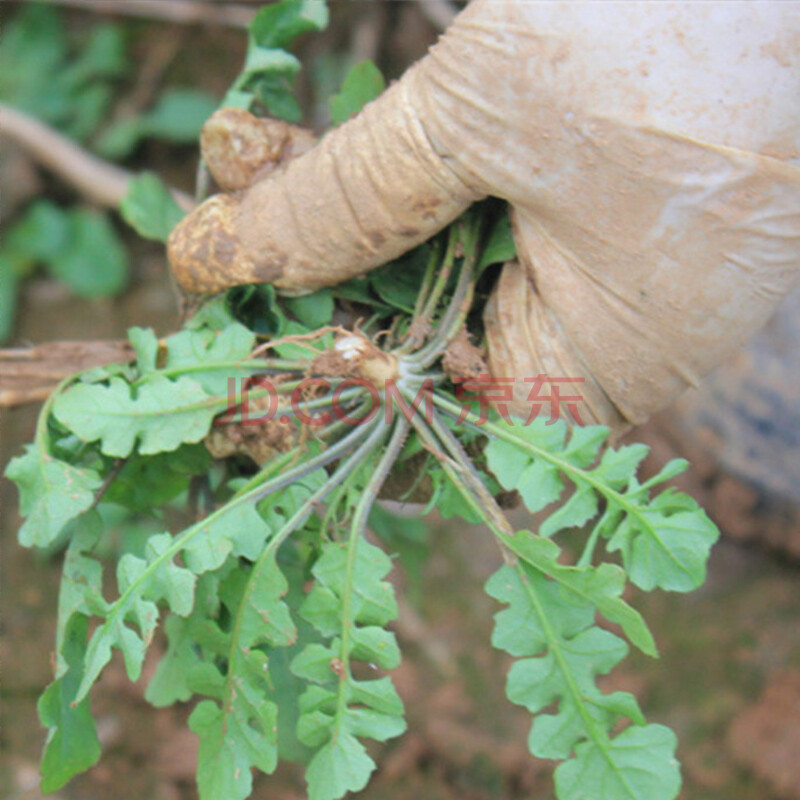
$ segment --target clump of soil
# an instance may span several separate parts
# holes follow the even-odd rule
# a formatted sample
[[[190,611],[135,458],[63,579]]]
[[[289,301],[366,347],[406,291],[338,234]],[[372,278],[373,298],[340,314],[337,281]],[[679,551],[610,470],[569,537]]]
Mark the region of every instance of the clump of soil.
[[[468,332],[465,327],[462,327],[454,340],[446,350],[443,359],[443,368],[450,379],[454,382],[459,382],[470,379],[476,379],[482,374],[488,374],[489,370],[482,351],[471,343]]]

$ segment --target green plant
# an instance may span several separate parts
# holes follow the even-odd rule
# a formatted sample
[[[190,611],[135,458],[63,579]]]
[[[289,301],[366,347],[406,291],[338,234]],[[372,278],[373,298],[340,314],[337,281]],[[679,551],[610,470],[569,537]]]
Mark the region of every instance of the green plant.
[[[433,240],[367,277],[302,298],[280,299],[271,286],[240,287],[210,301],[178,332],[161,341],[149,330],[131,329],[136,362],[88,371],[64,382],[42,409],[34,444],[6,470],[21,490],[23,546],[66,547],[58,620],[56,677],[38,706],[49,735],[42,762],[43,789],[53,791],[98,760],[100,749],[89,705],[89,692],[116,650],[121,651],[129,677],[137,680],[160,619],[169,644],[145,695],[156,707],[197,699],[189,724],[199,739],[198,791],[209,800],[245,798],[251,792],[253,768],[270,774],[282,759],[305,762],[310,798],[330,800],[364,787],[375,766],[364,742],[398,737],[405,729],[403,706],[389,675],[401,659],[390,625],[397,615],[389,555],[367,532],[387,529],[374,500],[389,476],[403,469],[428,479],[429,509],[483,523],[498,545],[498,569],[485,588],[501,605],[491,643],[516,658],[507,680],[507,695],[534,715],[528,747],[535,756],[562,760],[554,775],[559,800],[669,800],[681,786],[673,733],[646,722],[632,694],[602,692],[595,681],[624,659],[629,643],[651,656],[657,650],[643,617],[622,598],[625,586],[686,592],[701,585],[716,528],[692,499],[662,485],[688,466],[676,460],[642,484],[635,474],[648,449],[641,445],[609,448],[607,428],[504,418],[493,413],[483,422],[480,399],[465,404],[441,359],[466,328],[480,336],[480,308],[493,265],[514,256],[506,210],[489,201],[473,208]],[[212,433],[245,430],[245,400],[272,415],[259,429],[271,455],[256,469],[238,454],[213,462],[202,442]],[[109,519],[120,511],[153,522],[117,553],[114,596],[97,553],[107,548]],[[517,492],[530,512],[548,512],[536,532],[515,530],[494,498],[503,490]],[[331,325],[335,302],[354,304],[367,321],[350,331]],[[354,77],[337,100],[343,119],[371,93]],[[271,20],[297,19],[311,3],[289,0],[265,10]],[[560,542],[564,531],[575,529],[583,536],[580,555],[572,561]],[[151,183],[139,185],[137,207],[149,231],[160,225],[145,215]],[[174,533],[166,529],[177,508],[186,508],[187,523]],[[616,625],[625,638],[599,626],[599,619]]]
[[[157,98],[153,108],[118,121],[109,121],[115,106],[117,85],[131,73],[123,27],[116,24],[93,25],[85,34],[69,34],[58,10],[41,4],[27,4],[4,26],[0,46],[0,101],[33,116],[72,139],[117,162],[127,158],[142,138],[151,137],[178,144],[196,142],[201,126],[216,107],[216,101],[206,93],[197,90],[168,88]],[[0,243],[0,343],[12,334],[19,290],[24,280],[42,266],[51,277],[64,283],[76,295],[89,298],[117,295],[128,284],[129,254],[107,211],[61,206],[48,200],[34,200],[10,221]]]

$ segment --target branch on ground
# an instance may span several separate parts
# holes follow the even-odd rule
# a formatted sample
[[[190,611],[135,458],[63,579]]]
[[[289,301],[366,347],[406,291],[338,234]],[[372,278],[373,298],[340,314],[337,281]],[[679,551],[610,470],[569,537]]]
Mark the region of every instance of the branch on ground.
[[[0,102],[0,135],[16,142],[38,162],[53,172],[92,201],[111,208],[117,208],[127,192],[129,181],[135,176],[128,171],[94,156],[71,140],[35,118]],[[188,195],[173,189],[173,197],[184,210],[190,210],[194,205],[194,200]]]

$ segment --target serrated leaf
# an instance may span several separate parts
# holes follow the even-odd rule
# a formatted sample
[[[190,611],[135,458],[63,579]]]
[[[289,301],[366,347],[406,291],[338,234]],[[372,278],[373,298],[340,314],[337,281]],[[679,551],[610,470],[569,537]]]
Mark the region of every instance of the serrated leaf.
[[[535,716],[530,741],[533,755],[544,758],[568,758],[576,741],[592,736],[592,731],[586,727],[586,715],[605,727],[617,720],[608,718],[601,707],[590,702],[599,692],[595,686],[596,676],[606,674],[626,656],[627,648],[623,641],[609,632],[594,627],[583,631],[570,639],[564,638],[544,656],[516,661],[508,674],[507,691],[509,699],[536,714],[556,700],[560,702],[558,715]],[[552,739],[555,729],[559,729],[559,736]],[[544,721],[546,733],[539,729]]]
[[[371,663],[383,669],[393,669],[399,666],[401,658],[399,649],[394,634],[381,627],[373,625],[354,628],[351,634],[353,643],[352,658]]]
[[[107,606],[104,622],[95,629],[86,651],[84,674],[78,692],[78,700],[83,699],[110,659],[113,648],[121,650],[129,679],[134,682],[139,678],[145,653],[154,633],[159,616],[158,601],[165,601],[175,613],[185,616],[191,612],[194,600],[195,575],[188,570],[175,564],[170,556],[174,537],[167,533],[152,535],[147,541],[144,559],[126,553],[117,564],[117,581],[120,594],[119,600]]]
[[[338,658],[338,649],[341,642],[337,639],[332,639],[330,645],[315,643],[308,644],[293,660],[291,666],[292,673],[305,680],[323,684],[329,681],[333,666]],[[304,612],[303,617],[314,624],[314,617],[307,618]]]
[[[245,363],[255,344],[255,334],[236,321],[217,331],[204,327],[196,330],[186,329],[168,338],[166,370],[191,370],[191,377],[198,382],[209,395],[226,396],[229,390],[229,380],[237,375],[248,376],[258,369]]]
[[[140,375],[146,375],[155,371],[158,353],[159,345],[158,339],[152,329],[147,329],[139,327],[133,327],[128,330],[128,337],[136,355],[137,363],[137,369]]]
[[[120,204],[121,217],[144,238],[166,243],[171,231],[185,215],[172,196],[165,184],[154,173],[145,173],[129,181],[127,193]]]
[[[225,560],[230,552],[254,561],[263,549],[264,543],[270,532],[265,520],[258,512],[253,504],[242,504],[231,508],[230,510],[206,525],[202,525],[199,534],[193,538],[184,551],[184,558],[193,571],[199,573],[217,569]]]
[[[330,113],[334,125],[339,125],[358,113],[366,104],[379,96],[385,89],[386,83],[381,72],[372,61],[366,60],[351,67],[344,80],[340,92],[332,97],[330,101]]]
[[[550,537],[566,528],[582,526],[597,514],[598,508],[597,494],[589,487],[579,485],[571,497],[549,516],[542,524],[539,529],[539,535],[546,537]]]
[[[706,565],[711,546],[715,543],[719,535],[717,527],[701,509],[670,514],[661,510],[643,509],[621,523],[607,545],[610,552],[621,551],[624,565],[633,583],[646,591],[656,588],[684,592],[693,590],[703,583],[706,573]]]
[[[97,511],[89,511],[79,517],[70,524],[68,534],[70,543],[65,556],[59,591],[57,626],[56,632],[57,660],[56,674],[60,676],[67,666],[64,657],[64,644],[71,619],[76,614],[81,614],[87,617],[103,613],[107,605],[103,597],[102,588],[102,563],[88,555],[100,540],[103,530],[103,523]]]
[[[189,727],[199,738],[197,781],[201,800],[242,800],[250,795],[252,788],[252,764],[267,772],[273,771],[275,766],[272,750],[265,741],[264,730],[272,730],[275,726],[274,705],[265,700],[250,697],[245,693],[250,713],[230,714],[226,715],[218,705],[210,700],[202,701],[192,713],[189,720]]]
[[[211,623],[214,654],[224,660],[196,666],[188,680],[193,690],[211,695],[220,705],[207,701],[192,719],[192,727],[200,738],[202,768],[197,772],[200,798],[242,800],[250,791],[250,779],[240,777],[255,767],[265,772],[274,770],[282,744],[292,752],[303,751],[293,737],[279,736],[278,719],[279,699],[271,682],[273,675],[270,665],[273,651],[294,646],[297,632],[284,598],[290,587],[276,560],[276,552],[285,532],[296,529],[319,490],[325,488],[327,482],[321,469],[290,488],[278,498],[268,497],[261,505],[261,544],[256,562],[250,569],[239,568],[230,571],[219,586],[219,597],[226,611],[224,622]],[[224,532],[236,553],[241,537],[234,529]],[[278,669],[279,679],[285,689],[292,681]],[[236,517],[230,513],[225,516],[235,529]],[[266,533],[272,534],[266,549],[262,543]],[[197,681],[202,668],[203,681]]]
[[[90,442],[101,440],[101,451],[109,456],[125,457],[131,454],[138,440],[138,453],[149,455],[174,450],[184,443],[194,443],[205,437],[218,410],[208,402],[207,396],[198,382],[185,376],[172,381],[159,374],[155,374],[139,387],[136,397],[132,396],[130,385],[120,378],[112,377],[107,385],[78,384],[57,398],[53,407],[54,417],[83,440]]]
[[[337,800],[349,792],[357,792],[365,787],[375,767],[374,761],[368,756],[364,747],[353,734],[345,732],[326,743],[313,757],[306,770],[306,779],[309,789],[309,800]]]
[[[590,741],[576,747],[576,757],[559,766],[555,774],[556,791],[560,800],[597,800],[598,796],[606,800],[674,800],[680,789],[681,782],[679,766],[674,754],[676,745],[675,735],[669,729],[659,725],[631,726],[612,739],[609,747],[601,749]]]
[[[668,489],[651,499],[648,488],[683,470],[685,463],[668,464],[658,477],[644,485],[638,483],[634,472],[648,451],[642,444],[606,450],[598,462],[599,450],[605,438],[603,428],[577,429],[566,439],[566,424],[560,420],[550,427],[536,421],[528,426],[501,422],[488,427],[494,434],[486,448],[488,465],[504,488],[518,490],[531,511],[538,511],[558,497],[559,484],[566,478],[575,485],[575,495],[542,523],[541,533],[549,537],[566,527],[582,525],[597,515],[599,498],[606,500],[606,509],[595,525],[596,534],[611,538],[606,548],[611,552],[620,551],[631,582],[647,590],[657,587],[674,591],[688,591],[702,584],[710,548],[718,536],[718,529],[691,498]]]
[[[301,615],[330,640],[324,644],[308,644],[292,662],[292,671],[298,676],[318,684],[309,686],[300,699],[301,714],[298,723],[298,736],[303,743],[317,750],[306,772],[310,798],[332,799],[363,788],[375,766],[356,737],[365,736],[382,740],[398,735],[405,729],[402,704],[388,678],[371,681],[355,681],[350,670],[351,660],[363,660],[385,668],[397,667],[400,656],[394,635],[382,627],[398,614],[392,587],[384,579],[392,564],[383,552],[362,538],[352,535],[347,543],[333,542],[325,545],[313,569],[315,585],[301,609]]]
[[[358,546],[353,565],[352,577],[353,585],[348,587],[345,582],[347,578],[346,563],[348,555],[347,548],[339,544],[332,544],[324,548],[322,556],[314,566],[313,573],[318,582],[317,586],[328,589],[331,597],[339,598],[347,591],[351,592],[351,610],[353,619],[362,624],[383,625],[396,618],[398,611],[393,589],[383,578],[392,568],[391,560],[383,551],[365,541]]]
[[[558,563],[560,550],[554,542],[523,531],[512,537],[502,537],[506,546],[526,564],[536,570],[529,579],[533,581],[537,573],[547,576],[569,593],[563,599],[573,610],[577,601],[596,607],[609,621],[619,624],[631,642],[648,655],[657,656],[656,647],[651,634],[640,614],[622,599],[626,576],[623,570],[612,564],[602,564],[597,567],[573,567]],[[494,593],[497,599],[504,599]]]
[[[100,475],[92,470],[75,467],[52,457],[35,445],[27,446],[25,455],[13,459],[6,468],[5,476],[17,484],[20,494],[20,512],[26,519],[19,531],[19,542],[26,547],[46,547],[55,541],[61,531],[67,523],[88,509],[94,501],[95,494],[102,482]]]
[[[492,645],[515,656],[532,656],[541,652],[548,644],[547,634],[540,619],[530,601],[528,583],[534,584],[536,591],[548,609],[548,620],[563,636],[572,637],[593,623],[594,609],[589,601],[571,595],[555,582],[547,580],[544,575],[530,572],[525,579],[522,572],[505,566],[492,575],[486,585],[486,593],[510,607],[495,614],[495,625],[492,636]]]
[[[167,651],[160,660],[152,679],[148,684],[145,694],[145,699],[156,707],[165,707],[180,701],[184,702],[190,699],[194,691],[190,683],[191,670],[200,663],[190,621],[175,615],[170,615],[163,624],[168,643]]]
[[[201,798],[241,800],[249,795],[251,784],[251,768],[256,767],[265,772],[272,772],[277,764],[278,752],[277,704],[269,697],[268,658],[259,648],[266,645],[278,647],[293,644],[296,632],[283,597],[289,587],[274,559],[274,552],[259,561],[248,574],[234,571],[221,587],[221,596],[233,619],[232,629],[226,635],[227,667],[219,698],[221,705],[205,700],[190,718],[190,725],[200,739],[200,758],[202,766],[198,771],[198,786]]]
[[[496,615],[492,643],[516,656],[525,656],[513,664],[508,676],[507,695],[512,702],[525,706],[534,716],[529,741],[530,752],[541,758],[568,758],[576,747],[588,741],[602,750],[609,747],[608,732],[622,718],[627,717],[639,724],[644,721],[633,697],[622,693],[604,696],[596,686],[596,677],[605,674],[627,654],[627,644],[615,635],[594,625],[595,601],[629,624],[639,616],[618,597],[624,582],[609,564],[596,568],[570,568],[556,563],[558,548],[552,541],[519,534],[503,540],[521,560],[515,567],[503,566],[487,583],[487,593],[509,605]],[[542,713],[555,702],[554,713]],[[560,800],[573,800],[569,795],[559,796]],[[644,627],[645,641],[649,635]]]

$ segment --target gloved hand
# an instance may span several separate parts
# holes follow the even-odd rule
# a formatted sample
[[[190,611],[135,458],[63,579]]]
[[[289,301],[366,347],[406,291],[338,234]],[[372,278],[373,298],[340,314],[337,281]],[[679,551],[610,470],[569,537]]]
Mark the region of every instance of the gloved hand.
[[[485,315],[491,371],[495,377],[516,377],[520,401],[531,386],[521,379],[538,375],[584,378],[582,415],[619,429],[642,421],[719,363],[764,321],[800,276],[800,5],[793,2],[681,3],[519,2],[473,0],[429,54],[376,101],[274,177],[265,178],[243,192],[212,197],[177,228],[170,241],[169,258],[179,281],[190,291],[211,292],[240,283],[267,281],[285,289],[311,289],[336,283],[388,261],[432,235],[487,194],[507,199],[512,207],[519,261],[506,265]]]

